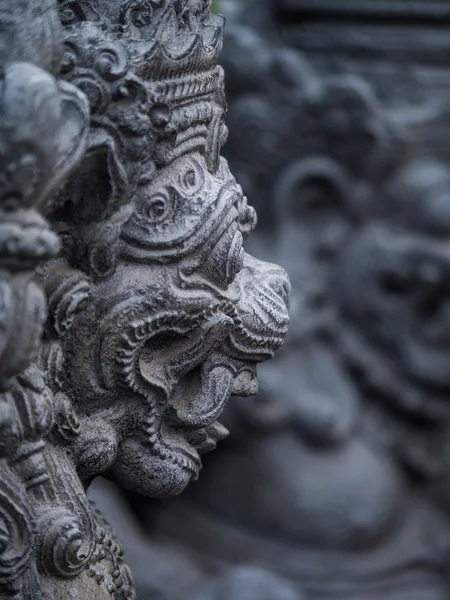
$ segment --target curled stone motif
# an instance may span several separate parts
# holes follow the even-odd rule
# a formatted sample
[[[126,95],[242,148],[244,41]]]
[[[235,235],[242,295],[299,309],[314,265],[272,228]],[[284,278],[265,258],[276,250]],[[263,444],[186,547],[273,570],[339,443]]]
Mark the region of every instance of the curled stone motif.
[[[84,546],[82,526],[70,511],[60,511],[59,515],[56,511],[52,513],[50,522],[46,524],[40,523],[39,527],[42,532],[45,532],[42,546],[44,554],[40,558],[43,565],[56,575],[60,577],[73,577],[79,574],[87,565],[89,554]]]
[[[29,508],[23,502],[18,495],[14,485],[9,481],[2,479],[2,488],[0,492],[0,584],[4,584],[20,577],[26,568],[33,549],[34,539],[34,532],[32,528],[32,516]]]

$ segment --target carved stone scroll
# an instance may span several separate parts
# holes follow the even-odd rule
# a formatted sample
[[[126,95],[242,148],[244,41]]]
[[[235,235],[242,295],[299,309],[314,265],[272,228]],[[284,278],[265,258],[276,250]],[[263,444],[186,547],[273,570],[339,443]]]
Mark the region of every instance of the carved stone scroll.
[[[210,2],[203,0],[61,0],[57,6],[50,0],[4,0],[0,2],[0,350],[1,485],[0,490],[0,597],[28,600],[132,599],[136,596],[121,547],[101,515],[87,499],[86,488],[100,474],[140,493],[156,497],[176,494],[200,474],[201,456],[228,433],[217,420],[231,394],[252,394],[257,390],[256,364],[271,357],[286,336],[290,285],[284,270],[253,258],[243,250],[243,239],[254,227],[257,218],[219,152],[226,138],[223,72],[217,63],[222,43],[222,19],[211,14]]]

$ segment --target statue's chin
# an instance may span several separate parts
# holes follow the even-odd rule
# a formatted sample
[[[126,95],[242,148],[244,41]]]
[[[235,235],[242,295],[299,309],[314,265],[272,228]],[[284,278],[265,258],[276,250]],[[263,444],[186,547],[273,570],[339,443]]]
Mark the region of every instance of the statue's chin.
[[[144,446],[139,440],[130,439],[121,444],[114,463],[106,475],[110,479],[127,489],[142,495],[155,498],[170,497],[180,494],[192,479],[197,479],[201,466],[200,460],[187,457],[185,452],[174,449],[167,453],[167,458],[161,458],[153,453],[151,448]]]

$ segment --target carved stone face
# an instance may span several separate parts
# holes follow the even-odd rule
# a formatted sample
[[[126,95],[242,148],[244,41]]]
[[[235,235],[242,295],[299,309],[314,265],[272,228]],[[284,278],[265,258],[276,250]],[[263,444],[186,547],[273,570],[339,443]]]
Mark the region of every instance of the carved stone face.
[[[224,160],[216,173],[210,173],[200,153],[192,153],[161,169],[155,179],[137,191],[132,214],[122,229],[118,264],[113,275],[91,285],[89,306],[76,315],[73,325],[64,337],[63,347],[66,390],[76,401],[76,410],[81,420],[81,433],[74,446],[74,457],[84,481],[101,472],[139,493],[156,496],[179,493],[201,468],[199,455],[213,448],[227,431],[216,421],[231,393],[248,395],[257,391],[256,364],[270,357],[282,342],[287,328],[290,285],[284,270],[255,259],[244,252],[242,232],[246,233],[254,217]]]
[[[123,3],[104,1],[62,0],[60,8],[65,31],[66,54],[63,63],[64,77],[87,94],[92,114],[87,153],[80,168],[63,191],[50,218],[63,238],[64,258],[46,270],[44,282],[49,300],[50,323],[47,331],[50,342],[43,356],[62,401],[56,411],[63,439],[72,430],[71,450],[78,473],[86,485],[98,474],[105,474],[131,489],[150,496],[178,494],[201,469],[200,455],[213,447],[227,432],[216,421],[230,395],[256,393],[256,364],[270,357],[282,342],[287,328],[290,285],[284,270],[254,259],[243,251],[243,238],[255,227],[256,216],[219,153],[226,136],[223,70],[216,65],[221,45],[222,19],[210,13],[208,1]],[[71,401],[76,416],[68,414],[65,397]]]

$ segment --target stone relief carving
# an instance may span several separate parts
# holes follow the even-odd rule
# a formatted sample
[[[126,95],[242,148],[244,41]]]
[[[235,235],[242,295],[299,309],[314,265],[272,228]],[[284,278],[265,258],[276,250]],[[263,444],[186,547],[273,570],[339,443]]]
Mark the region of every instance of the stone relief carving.
[[[229,405],[225,423],[235,434],[208,461],[202,479],[177,500],[158,505],[132,500],[153,541],[176,557],[169,560],[190,560],[197,577],[167,591],[167,598],[333,598],[407,600],[443,600],[448,597],[448,561],[450,534],[448,507],[448,336],[447,291],[449,170],[444,161],[439,126],[445,127],[444,112],[435,110],[431,99],[416,100],[424,90],[417,91],[409,105],[382,98],[381,74],[375,82],[343,71],[337,76],[322,67],[328,57],[301,53],[277,42],[273,16],[258,22],[256,2],[246,15],[240,12],[229,28],[223,61],[230,93],[228,159],[251,197],[255,198],[263,227],[252,239],[254,253],[264,256],[269,250],[288,271],[294,287],[290,329],[285,348],[259,373],[260,395]],[[283,23],[294,40],[293,24]]]
[[[33,269],[42,262],[56,255],[59,250],[59,241],[42,216],[52,190],[61,183],[80,158],[85,146],[88,123],[88,106],[82,94],[72,85],[56,80],[58,38],[57,15],[50,1],[34,5],[22,2],[12,5],[0,4],[1,37],[0,50],[1,72],[0,130],[1,134],[0,164],[1,258],[1,414],[0,561],[0,597],[28,599],[41,597],[37,556],[43,556],[42,567],[49,570],[76,558],[78,547],[66,526],[73,527],[74,518],[57,499],[54,463],[46,452],[45,438],[53,427],[53,396],[45,384],[44,373],[33,363],[40,340],[46,315],[46,305],[42,290],[33,280]],[[45,560],[46,555],[54,555],[54,561]]]
[[[254,227],[257,218],[219,152],[226,138],[223,73],[217,62],[222,43],[222,19],[211,14],[210,2],[202,0],[118,2],[86,0],[61,2],[24,0],[16,3],[0,2],[1,60],[0,146],[1,379],[0,597],[25,600],[102,598],[129,599],[136,597],[122,548],[104,519],[85,494],[95,476],[104,475],[132,490],[154,497],[178,494],[201,470],[200,455],[214,448],[227,433],[217,420],[230,395],[256,392],[256,364],[271,357],[286,336],[290,285],[284,270],[245,253],[242,240]]]

